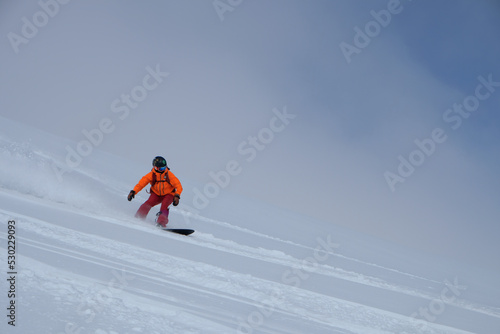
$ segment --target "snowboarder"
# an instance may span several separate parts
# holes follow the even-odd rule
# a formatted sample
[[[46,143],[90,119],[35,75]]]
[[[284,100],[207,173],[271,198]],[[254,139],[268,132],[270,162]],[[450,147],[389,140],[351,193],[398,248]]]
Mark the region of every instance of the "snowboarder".
[[[149,199],[140,206],[135,216],[144,220],[152,207],[161,203],[160,211],[157,215],[157,224],[164,227],[168,224],[169,207],[172,203],[175,207],[179,204],[180,196],[183,190],[181,183],[178,179],[170,170],[167,166],[166,160],[162,156],[158,156],[153,159],[153,168],[149,173],[142,177],[133,190],[131,190],[128,196],[128,200],[131,201],[139,191],[140,192],[146,185],[151,184]]]

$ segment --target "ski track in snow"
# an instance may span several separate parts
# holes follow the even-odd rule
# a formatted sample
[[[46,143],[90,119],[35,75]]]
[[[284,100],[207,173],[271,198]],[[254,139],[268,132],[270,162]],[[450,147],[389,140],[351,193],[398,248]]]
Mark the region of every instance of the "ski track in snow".
[[[55,258],[63,258],[65,262],[82,262],[91,268],[98,267],[107,272],[120,272],[132,278],[119,293],[120,298],[108,301],[116,312],[128,313],[127,302],[134,307],[144,306],[136,301],[145,299],[145,305],[155,300],[159,309],[170,310],[163,312],[155,311],[158,317],[169,317],[183,313],[195,318],[191,323],[200,325],[198,329],[183,328],[180,332],[198,330],[204,333],[221,333],[244,332],[246,322],[227,315],[227,308],[231,309],[236,305],[255,317],[251,331],[255,333],[291,333],[288,325],[286,331],[279,331],[280,324],[267,324],[264,317],[285,319],[293,323],[297,317],[301,320],[301,325],[308,324],[308,328],[316,328],[317,333],[366,333],[368,327],[370,333],[404,333],[416,328],[421,332],[422,323],[405,316],[331,297],[281,283],[265,280],[207,264],[149,249],[60,226],[26,215],[1,209],[3,222],[14,217],[19,221],[19,227],[23,236],[22,245],[38,251],[51,253]],[[334,277],[382,289],[388,289],[399,293],[431,300],[437,297],[425,293],[390,284],[374,277],[369,277],[321,264],[315,269],[302,266],[301,261],[281,252],[238,244],[232,241],[219,239],[210,234],[197,232],[195,237],[174,236],[146,225],[127,225],[133,233],[147,233],[163,239],[169,239],[258,261],[281,265],[285,268],[295,268],[319,275]],[[63,278],[68,282],[66,288],[78,296],[76,300],[91,300],[93,293],[73,282],[92,282],[95,290],[107,284],[104,278],[88,276],[88,271],[81,272],[78,278],[72,278],[76,269],[66,270],[55,263],[37,263],[46,269],[35,271],[26,269],[23,275],[36,282],[44,292],[64,300],[67,294],[59,291],[59,284],[54,284],[52,276]],[[427,324],[428,333],[467,333],[435,324]],[[475,307],[462,302],[456,302],[453,306],[498,317],[496,312]],[[200,298],[216,304],[208,310],[197,305]],[[123,226],[123,222],[115,221],[111,218],[100,219],[103,224],[108,223]],[[30,263],[36,259],[21,259],[21,263]],[[162,333],[163,328],[152,328],[147,331],[155,330]],[[172,296],[172,291],[176,291],[182,298]],[[101,299],[99,308],[106,307]],[[166,290],[164,294],[158,294],[158,290]],[[181,330],[173,326],[170,331]],[[271,238],[261,234],[257,237]],[[2,233],[1,237],[5,239],[7,234]]]
[[[190,216],[198,220],[203,221],[217,225],[223,227],[250,234],[260,238],[265,238],[277,242],[287,244],[307,250],[313,252],[315,248],[304,245],[299,244],[291,241],[284,240],[244,228],[232,225],[228,223],[219,221],[201,216],[197,214],[193,214],[188,212],[181,212],[181,214],[186,216]],[[442,283],[437,281],[425,278],[415,275],[403,272],[398,270],[385,267],[372,263],[361,261],[356,259],[332,252],[329,252],[330,255],[337,257],[346,259],[350,261],[357,262],[369,266],[374,267],[393,272],[399,274],[429,282],[436,283]]]
[[[440,295],[408,288],[404,286],[399,286],[380,279],[349,271],[323,264],[319,264],[318,267],[312,268],[304,266],[301,259],[295,258],[280,251],[252,247],[240,244],[230,240],[219,239],[210,234],[197,231],[195,238],[185,238],[184,242],[243,256],[271,263],[282,265],[286,267],[299,269],[305,271],[333,277],[396,292],[426,299],[430,301],[439,297]],[[262,238],[268,239],[308,250],[312,253],[315,249],[314,248],[283,240],[243,228],[233,226],[228,223],[219,222],[212,219],[204,218],[200,219],[198,214],[197,219],[217,224]],[[368,266],[376,267],[403,276],[433,283],[442,284],[442,282],[428,279],[400,271],[395,269],[385,267],[344,256],[335,252],[325,252],[329,255],[336,257],[342,258]],[[500,318],[500,310],[482,307],[458,299],[447,303],[461,308],[495,317]],[[91,217],[122,226],[125,222],[109,217],[101,217],[88,214]],[[129,228],[136,228],[139,230],[151,232],[150,226],[138,226],[130,225]],[[25,217],[28,219],[33,219],[33,217]],[[12,215],[16,214],[11,212]]]
[[[46,151],[2,137],[0,141],[0,156],[25,165],[35,164],[34,173],[42,169],[42,174],[33,176],[24,183],[16,177],[24,174],[15,169],[0,166],[7,175],[0,180],[0,226],[1,252],[6,255],[7,220],[15,220],[18,251],[18,329],[25,333],[90,333],[94,334],[161,333],[294,333],[335,334],[396,333],[459,334],[472,333],[463,318],[477,326],[485,322],[492,329],[500,318],[500,309],[458,298],[443,301],[444,308],[434,322],[415,319],[410,314],[439,300],[444,283],[437,280],[344,255],[341,250],[323,249],[315,264],[303,262],[317,252],[317,247],[250,230],[235,223],[219,221],[177,208],[172,209],[173,216],[195,223],[197,232],[188,238],[159,230],[149,224],[132,219],[126,214],[111,216],[110,212],[101,210],[106,204],[84,196],[93,194],[89,182],[105,188],[105,197],[122,198],[128,187],[90,169],[79,168],[71,172],[70,186],[81,186],[84,195],[78,197],[59,184],[51,188],[46,186],[54,176],[51,167],[64,163]],[[48,177],[33,189],[29,182]],[[1,280],[0,289],[7,291],[6,280]],[[235,236],[230,239],[218,235]]]

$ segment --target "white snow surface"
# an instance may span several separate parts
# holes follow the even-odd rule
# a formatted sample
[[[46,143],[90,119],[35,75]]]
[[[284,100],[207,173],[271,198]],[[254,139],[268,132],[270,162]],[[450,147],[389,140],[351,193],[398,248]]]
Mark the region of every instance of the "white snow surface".
[[[1,263],[0,304],[2,311],[0,333],[90,333],[94,334],[139,333],[302,333],[306,334],[425,333],[431,334],[500,333],[500,290],[498,284],[498,268],[477,268],[472,265],[453,262],[339,227],[243,198],[222,190],[203,210],[193,210],[193,187],[204,188],[183,178],[182,173],[171,166],[185,187],[180,206],[171,209],[169,227],[196,229],[195,233],[187,237],[163,231],[154,226],[154,207],[146,221],[135,220],[134,213],[147,196],[144,190],[130,203],[126,199],[128,192],[149,169],[150,162],[133,162],[105,154],[97,149],[83,159],[81,164],[59,176],[61,168],[67,168],[65,147],[70,142],[0,117],[0,243]],[[12,288],[8,265],[8,221],[15,221],[15,298],[7,296]],[[13,300],[16,306],[14,327],[7,309]]]

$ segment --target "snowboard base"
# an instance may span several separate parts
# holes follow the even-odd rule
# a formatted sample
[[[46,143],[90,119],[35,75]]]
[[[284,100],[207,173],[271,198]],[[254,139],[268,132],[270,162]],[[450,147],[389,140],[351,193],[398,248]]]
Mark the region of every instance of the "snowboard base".
[[[169,228],[161,228],[165,231],[166,231],[183,235],[189,235],[195,232],[195,230],[189,229],[170,228]]]

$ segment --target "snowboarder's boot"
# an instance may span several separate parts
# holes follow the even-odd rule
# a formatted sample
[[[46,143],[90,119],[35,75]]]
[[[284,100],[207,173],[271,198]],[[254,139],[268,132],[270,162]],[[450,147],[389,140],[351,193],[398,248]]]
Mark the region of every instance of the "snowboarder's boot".
[[[158,227],[161,227],[165,228],[168,223],[168,218],[163,212],[159,211],[156,215],[156,217],[155,222],[156,222]]]

